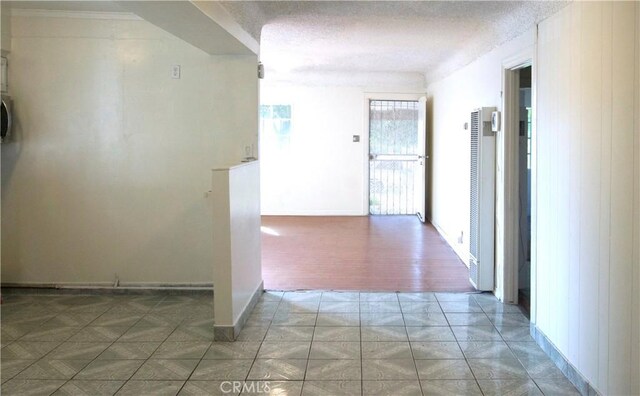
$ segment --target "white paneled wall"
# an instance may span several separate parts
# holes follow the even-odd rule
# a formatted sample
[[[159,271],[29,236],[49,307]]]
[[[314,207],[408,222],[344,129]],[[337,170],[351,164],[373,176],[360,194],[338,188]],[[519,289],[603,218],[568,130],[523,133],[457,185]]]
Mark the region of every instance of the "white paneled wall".
[[[635,171],[634,182],[634,196],[635,196],[633,217],[634,219],[634,246],[633,259],[635,264],[633,269],[634,291],[632,297],[632,344],[631,348],[632,358],[632,367],[635,367],[635,374],[632,370],[632,390],[640,390],[640,281],[640,236],[640,66],[637,65],[640,60],[640,6],[636,3],[636,43],[635,47],[636,59],[635,82],[635,117],[634,128],[635,132],[634,145],[634,167]]]
[[[639,394],[638,379],[638,254],[634,247],[638,245],[638,186],[640,175],[638,168],[638,76],[639,72],[638,33],[640,22],[640,4],[632,2],[575,2],[539,25],[537,53],[537,212],[536,325],[597,390],[605,394]]]

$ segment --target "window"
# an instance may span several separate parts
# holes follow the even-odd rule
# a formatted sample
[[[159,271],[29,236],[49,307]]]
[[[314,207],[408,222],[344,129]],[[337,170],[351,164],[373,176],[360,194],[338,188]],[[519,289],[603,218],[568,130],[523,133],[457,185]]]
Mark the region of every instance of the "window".
[[[262,146],[270,152],[275,152],[272,150],[283,151],[289,148],[291,136],[291,105],[260,105],[260,133],[262,141]]]

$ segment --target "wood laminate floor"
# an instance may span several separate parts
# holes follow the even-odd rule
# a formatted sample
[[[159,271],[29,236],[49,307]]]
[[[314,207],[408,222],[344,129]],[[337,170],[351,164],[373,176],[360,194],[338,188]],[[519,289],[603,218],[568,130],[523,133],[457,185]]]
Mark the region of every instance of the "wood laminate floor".
[[[474,291],[468,280],[468,269],[431,224],[422,224],[413,216],[325,217],[263,216],[262,250],[263,276],[266,289],[279,290],[313,289],[336,290],[411,291]]]

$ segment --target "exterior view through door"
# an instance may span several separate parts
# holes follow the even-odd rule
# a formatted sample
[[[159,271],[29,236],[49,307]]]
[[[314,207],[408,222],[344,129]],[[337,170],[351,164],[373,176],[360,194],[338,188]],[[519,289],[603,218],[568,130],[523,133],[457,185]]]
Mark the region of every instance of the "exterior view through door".
[[[425,222],[426,148],[426,100],[422,97],[419,101],[393,100],[370,100],[369,105],[369,212],[373,215],[418,215],[421,221]]]

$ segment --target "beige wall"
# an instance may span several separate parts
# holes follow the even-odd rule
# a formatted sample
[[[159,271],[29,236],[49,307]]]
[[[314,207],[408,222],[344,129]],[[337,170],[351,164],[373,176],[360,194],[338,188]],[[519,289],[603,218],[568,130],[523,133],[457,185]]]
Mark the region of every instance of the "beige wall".
[[[6,4],[7,3],[0,3],[0,37],[0,49],[3,51],[10,51],[11,47],[11,22],[10,11]]]
[[[237,162],[244,154],[244,146],[256,144],[258,93],[255,56],[235,57],[211,56],[141,20],[22,17],[13,16],[10,82],[18,128],[12,142],[2,145],[2,281],[24,283],[112,283],[117,273],[122,283],[211,283],[212,275],[211,207],[207,193],[211,188],[211,168]],[[169,72],[174,64],[182,65],[182,79],[172,79]]]
[[[602,395],[640,394],[638,382],[638,306],[640,302],[638,276],[640,265],[637,248],[640,242],[638,212],[639,157],[638,90],[640,67],[637,32],[640,28],[640,4],[631,2],[576,2],[539,25],[537,91],[537,216],[536,325]]]

